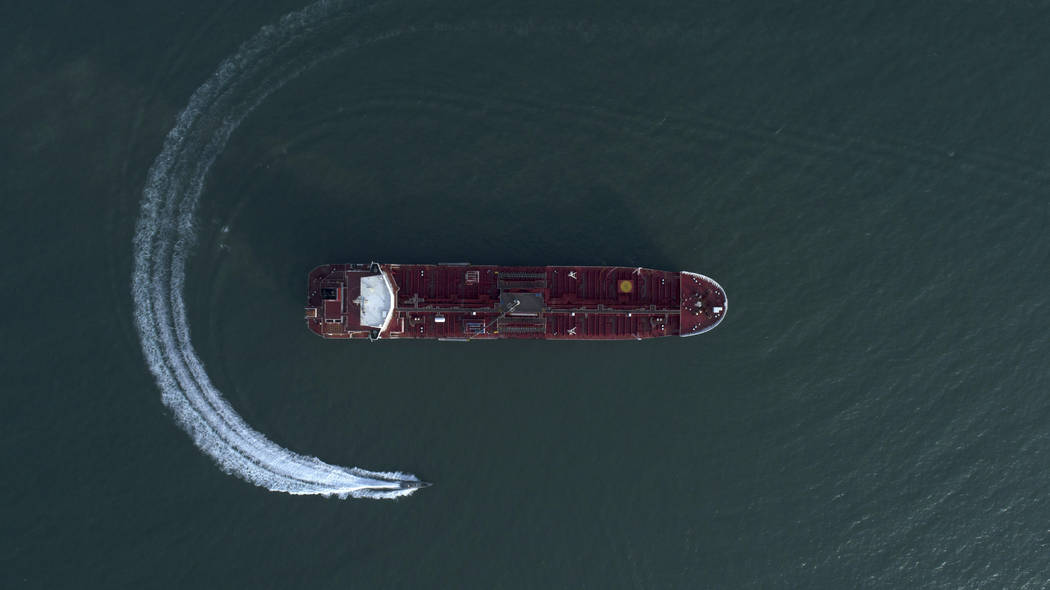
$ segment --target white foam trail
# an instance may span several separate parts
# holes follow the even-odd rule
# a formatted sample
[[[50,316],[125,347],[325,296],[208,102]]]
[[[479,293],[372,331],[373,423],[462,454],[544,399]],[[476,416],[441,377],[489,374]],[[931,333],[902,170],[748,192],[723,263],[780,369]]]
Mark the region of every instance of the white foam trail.
[[[134,239],[134,266],[132,284],[136,320],[144,355],[162,393],[162,399],[201,450],[213,458],[223,470],[274,492],[378,498],[392,498],[412,494],[416,488],[401,489],[401,482],[419,481],[415,476],[398,472],[377,472],[337,466],[281,447],[247,425],[214,387],[192,345],[183,294],[187,258],[195,239],[194,215],[208,171],[238,125],[262,100],[322,57],[308,63],[297,57],[297,46],[321,26],[345,15],[344,4],[322,1],[283,17],[276,25],[265,27],[218,67],[215,73],[193,94],[165,140],[162,150],[149,170]]]

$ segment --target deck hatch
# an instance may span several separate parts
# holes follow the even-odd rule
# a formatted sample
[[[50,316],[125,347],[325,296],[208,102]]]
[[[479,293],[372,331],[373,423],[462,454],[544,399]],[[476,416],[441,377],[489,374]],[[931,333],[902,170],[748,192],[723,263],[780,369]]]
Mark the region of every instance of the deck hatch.
[[[500,292],[500,299],[501,309],[509,315],[524,316],[537,316],[544,310],[544,299],[542,293],[530,292]]]

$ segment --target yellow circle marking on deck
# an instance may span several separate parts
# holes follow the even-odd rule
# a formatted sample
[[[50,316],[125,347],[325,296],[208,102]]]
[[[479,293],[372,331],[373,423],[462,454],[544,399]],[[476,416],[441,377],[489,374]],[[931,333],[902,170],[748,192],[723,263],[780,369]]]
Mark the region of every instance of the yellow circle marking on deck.
[[[619,291],[622,293],[629,293],[633,291],[633,285],[632,281],[628,280],[621,280],[619,283]]]

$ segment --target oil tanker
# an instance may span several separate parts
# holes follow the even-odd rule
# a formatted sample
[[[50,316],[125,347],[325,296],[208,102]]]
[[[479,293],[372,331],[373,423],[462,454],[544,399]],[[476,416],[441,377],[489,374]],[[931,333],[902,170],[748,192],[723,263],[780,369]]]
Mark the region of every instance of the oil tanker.
[[[461,341],[509,338],[564,340],[630,340],[669,336],[694,336],[711,330],[723,320],[727,311],[726,291],[712,279],[701,274],[615,266],[501,266],[454,263],[422,265],[370,263],[325,265],[314,268],[308,275],[308,301],[304,312],[308,328],[317,335],[331,339],[433,339]]]

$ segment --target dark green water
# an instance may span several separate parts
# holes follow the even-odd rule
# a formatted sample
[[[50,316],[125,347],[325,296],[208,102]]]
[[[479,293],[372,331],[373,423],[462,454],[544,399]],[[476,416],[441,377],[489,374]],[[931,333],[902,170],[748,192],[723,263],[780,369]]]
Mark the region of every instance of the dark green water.
[[[394,4],[339,10],[261,68],[247,87],[274,90],[237,126],[205,177],[184,293],[194,345],[213,383],[248,424],[284,447],[340,465],[412,472],[436,486],[393,502],[275,494],[222,472],[175,422],[147,365],[134,318],[132,241],[149,170],[189,98],[240,45],[301,3],[14,7],[0,25],[0,142],[3,430],[2,587],[825,588],[1040,588],[1050,586],[1050,413],[1046,303],[1050,213],[1050,10],[1028,3],[914,5],[731,3],[567,6],[562,3]],[[635,343],[333,343],[312,337],[301,320],[306,272],[317,263],[371,261],[637,265],[704,272],[725,286],[732,305],[723,325],[702,337]],[[233,109],[201,124],[218,129]],[[281,87],[275,77],[306,68]]]

